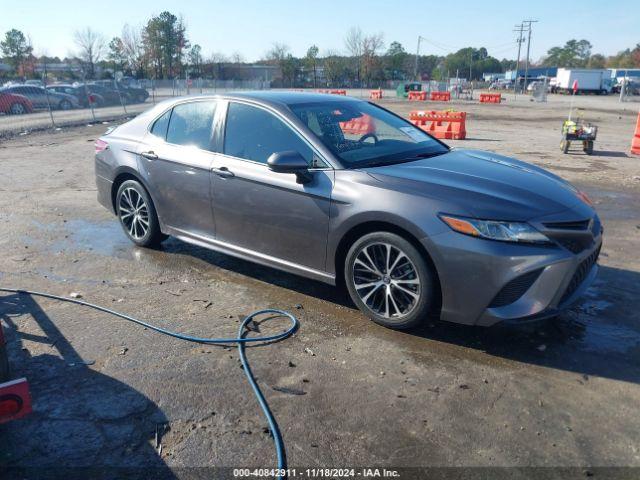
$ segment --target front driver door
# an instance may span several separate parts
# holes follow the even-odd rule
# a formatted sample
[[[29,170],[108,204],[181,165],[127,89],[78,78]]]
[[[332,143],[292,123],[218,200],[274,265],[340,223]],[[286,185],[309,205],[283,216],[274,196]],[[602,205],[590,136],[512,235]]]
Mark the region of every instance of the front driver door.
[[[331,195],[334,179],[333,170],[321,160],[308,143],[288,124],[274,113],[262,107],[239,102],[229,102],[225,125],[223,152],[215,157],[212,172],[213,201],[217,240],[270,257],[268,260],[282,261],[324,272]],[[293,150],[300,152],[313,168],[313,178],[309,183],[299,184],[294,174],[277,173],[270,170],[265,162],[272,153]]]

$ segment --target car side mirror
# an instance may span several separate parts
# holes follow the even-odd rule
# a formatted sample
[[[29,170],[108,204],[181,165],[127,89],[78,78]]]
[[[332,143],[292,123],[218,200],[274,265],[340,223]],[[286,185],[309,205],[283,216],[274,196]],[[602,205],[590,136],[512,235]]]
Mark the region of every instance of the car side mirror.
[[[302,184],[310,182],[313,178],[311,172],[309,172],[309,166],[307,160],[297,151],[274,152],[268,159],[267,164],[270,170],[279,173],[291,173],[296,175],[298,183]]]

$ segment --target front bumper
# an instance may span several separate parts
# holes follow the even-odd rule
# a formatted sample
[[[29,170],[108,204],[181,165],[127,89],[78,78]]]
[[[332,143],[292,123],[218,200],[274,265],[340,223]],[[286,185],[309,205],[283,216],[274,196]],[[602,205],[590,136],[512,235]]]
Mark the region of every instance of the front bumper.
[[[523,323],[553,316],[569,306],[584,293],[597,274],[596,258],[602,243],[601,234],[596,238],[592,247],[575,254],[559,246],[543,246],[506,243],[470,237],[451,231],[423,239],[424,247],[430,252],[439,276],[442,294],[441,318],[447,321],[472,325],[489,326],[499,322]],[[514,302],[503,306],[489,307],[496,295],[506,284],[520,276],[537,270],[541,272],[528,289]],[[588,271],[577,273],[591,256],[593,262],[588,264]]]

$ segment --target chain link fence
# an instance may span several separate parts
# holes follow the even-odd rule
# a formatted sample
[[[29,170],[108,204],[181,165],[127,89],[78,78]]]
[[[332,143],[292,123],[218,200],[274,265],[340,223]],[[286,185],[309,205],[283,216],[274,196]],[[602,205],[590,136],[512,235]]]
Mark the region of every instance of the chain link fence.
[[[9,134],[22,133],[47,128],[59,128],[66,126],[112,121],[134,116],[167,98],[193,94],[213,94],[222,92],[248,90],[261,90],[270,88],[270,82],[259,80],[171,79],[166,80],[138,79],[123,77],[117,80],[83,80],[72,82],[53,82],[42,80],[28,80],[24,82],[9,81],[0,86],[0,137]]]

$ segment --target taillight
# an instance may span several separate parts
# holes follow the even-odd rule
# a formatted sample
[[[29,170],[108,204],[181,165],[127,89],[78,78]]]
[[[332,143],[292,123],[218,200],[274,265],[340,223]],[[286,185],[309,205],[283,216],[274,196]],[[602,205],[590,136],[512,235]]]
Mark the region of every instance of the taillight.
[[[94,144],[95,148],[95,153],[97,154],[107,149],[108,147],[108,143],[101,139],[97,139]]]
[[[0,418],[7,417],[12,417],[18,414],[23,406],[23,402],[21,398],[17,395],[13,394],[8,394],[6,395],[0,396]]]

